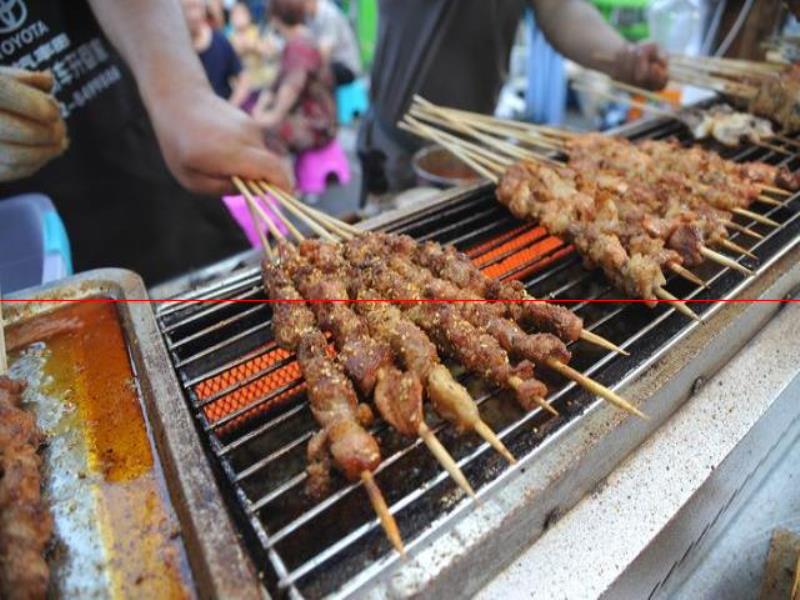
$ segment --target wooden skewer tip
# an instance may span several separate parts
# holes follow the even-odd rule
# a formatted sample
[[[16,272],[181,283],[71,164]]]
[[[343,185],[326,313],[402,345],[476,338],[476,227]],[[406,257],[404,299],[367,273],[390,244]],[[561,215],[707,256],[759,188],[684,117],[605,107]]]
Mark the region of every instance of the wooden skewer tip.
[[[629,352],[603,337],[596,334],[588,330],[582,329],[580,335],[580,339],[612,351],[625,356],[630,356]]]
[[[605,386],[575,370],[571,367],[555,359],[551,359],[546,363],[552,368],[565,377],[579,384],[593,394],[598,396],[606,400],[615,406],[629,413],[644,419],[648,419],[649,417],[629,402]]]
[[[418,429],[418,434],[423,441],[434,456],[451,477],[467,495],[474,499],[476,498],[476,494],[463,473],[453,458],[426,424],[421,422]]]
[[[656,288],[656,294],[660,299],[669,301],[671,306],[684,315],[693,320],[702,323],[702,319],[684,303],[685,302],[677,298],[666,290],[662,288]]]
[[[780,223],[777,222],[769,218],[759,214],[746,209],[738,208],[734,208],[733,212],[741,216],[749,218],[757,222],[775,227],[780,227]]]
[[[516,459],[502,442],[496,435],[494,431],[482,420],[478,420],[473,426],[474,431],[479,435],[487,442],[511,464],[516,464]]]
[[[706,247],[701,247],[700,251],[703,256],[712,261],[735,270],[747,276],[752,276],[753,272],[729,257],[720,253],[714,251]]]
[[[406,555],[405,547],[396,522],[388,507],[381,491],[374,479],[373,473],[367,471],[361,472],[361,479],[373,508],[376,513],[389,540],[398,553],[404,556]]]
[[[769,197],[762,194],[757,197],[757,200],[762,203],[767,205],[779,207],[783,207],[784,203],[778,200]]]
[[[706,288],[708,287],[706,282],[684,267],[676,263],[669,263],[669,267],[673,272],[687,280],[701,287]]]

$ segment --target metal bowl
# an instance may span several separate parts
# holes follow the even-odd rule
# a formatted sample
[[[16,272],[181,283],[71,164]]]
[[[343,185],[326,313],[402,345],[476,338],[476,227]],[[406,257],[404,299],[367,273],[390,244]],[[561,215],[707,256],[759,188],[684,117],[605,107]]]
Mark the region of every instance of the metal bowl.
[[[480,176],[448,150],[440,146],[432,145],[423,148],[416,152],[412,158],[412,166],[417,177],[418,183],[423,186],[430,185],[440,188],[446,188],[470,184],[478,180]]]

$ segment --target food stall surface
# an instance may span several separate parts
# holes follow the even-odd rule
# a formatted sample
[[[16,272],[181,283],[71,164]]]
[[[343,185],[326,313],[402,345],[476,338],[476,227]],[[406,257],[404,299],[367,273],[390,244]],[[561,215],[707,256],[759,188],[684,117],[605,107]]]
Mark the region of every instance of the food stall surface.
[[[626,597],[757,598],[772,529],[779,526],[799,529],[796,487],[800,472],[798,457],[800,433],[800,304],[790,304],[741,351],[619,467],[476,596],[481,600],[511,596],[523,589],[527,598],[578,597]]]

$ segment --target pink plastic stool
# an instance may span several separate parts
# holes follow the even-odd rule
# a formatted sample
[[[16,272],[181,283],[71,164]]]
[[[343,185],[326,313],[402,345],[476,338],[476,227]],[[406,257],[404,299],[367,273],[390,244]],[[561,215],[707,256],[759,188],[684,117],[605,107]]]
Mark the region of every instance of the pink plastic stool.
[[[260,240],[249,211],[246,200],[243,196],[224,196],[222,199],[231,215],[243,231],[250,242],[251,246],[256,247],[260,246]],[[261,205],[264,210],[271,219],[277,230],[287,237],[289,233],[285,226],[275,215],[269,204],[261,201]],[[259,222],[262,231],[267,232],[267,228],[266,224]]]
[[[320,194],[325,191],[328,177],[335,176],[340,184],[346,184],[350,181],[351,175],[348,161],[344,151],[338,141],[335,139],[325,146],[317,149],[306,151],[298,155],[295,165],[295,172],[298,189],[304,193],[313,194]]]

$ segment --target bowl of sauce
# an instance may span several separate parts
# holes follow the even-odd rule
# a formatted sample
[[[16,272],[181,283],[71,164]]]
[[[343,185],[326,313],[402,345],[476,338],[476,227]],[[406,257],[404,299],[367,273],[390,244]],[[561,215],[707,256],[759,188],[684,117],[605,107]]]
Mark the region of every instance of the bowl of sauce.
[[[416,152],[412,158],[412,166],[417,177],[418,183],[423,186],[433,186],[439,188],[446,188],[470,184],[474,183],[480,179],[479,175],[450,151],[440,146],[432,145],[423,148]]]

